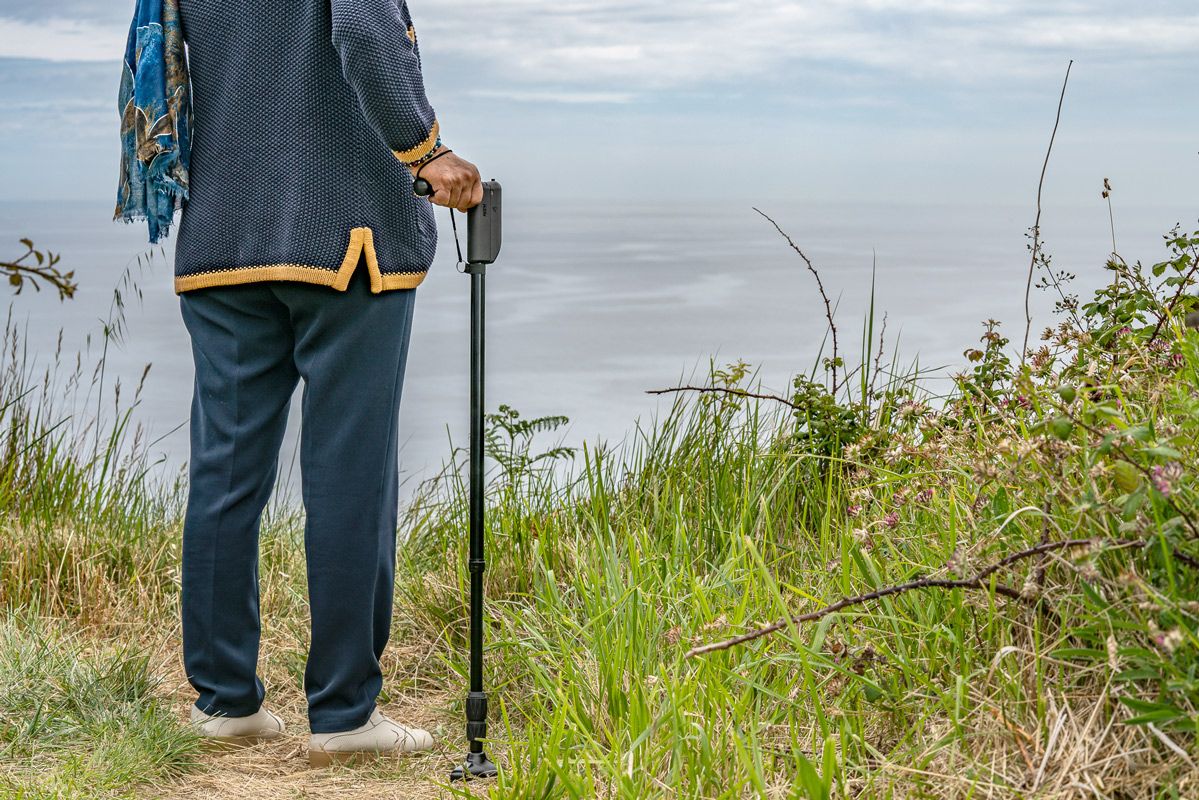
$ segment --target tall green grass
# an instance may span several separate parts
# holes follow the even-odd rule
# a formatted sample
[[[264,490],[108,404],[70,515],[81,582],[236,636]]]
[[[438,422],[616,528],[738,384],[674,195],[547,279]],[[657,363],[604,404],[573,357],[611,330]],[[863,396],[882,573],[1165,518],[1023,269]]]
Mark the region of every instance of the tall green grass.
[[[1084,302],[1064,303],[1060,321],[1024,359],[990,323],[964,371],[942,395],[884,346],[882,321],[867,309],[855,364],[823,357],[782,393],[767,392],[744,363],[712,367],[706,384],[676,393],[661,415],[617,445],[591,442],[575,452],[548,442],[565,420],[524,418],[505,406],[489,418],[488,675],[494,710],[489,747],[503,769],[492,784],[430,789],[430,793],[498,798],[1194,797],[1199,715],[1199,535],[1195,474],[1199,459],[1199,341],[1180,324],[1196,274],[1199,237],[1173,234],[1167,259],[1148,268],[1112,260],[1113,283]],[[113,724],[130,750],[108,761],[163,777],[188,769],[191,750],[177,723],[167,723],[153,677],[174,655],[84,646],[111,631],[111,619],[150,632],[175,615],[179,487],[154,481],[129,439],[132,416],[111,416],[106,435],[66,433],[64,412],[26,369],[3,369],[5,479],[0,604],[8,615],[0,653],[0,728],[8,782],[29,797],[135,794],[85,756]],[[458,752],[467,648],[466,496],[458,451],[404,511],[394,636],[383,701],[422,705],[446,725],[448,751]],[[301,519],[276,512],[263,534],[263,667],[271,698],[298,698],[307,631]],[[870,599],[741,645],[701,655],[689,651],[840,600],[925,577],[957,581],[1030,546],[1085,539],[1089,543],[1011,562],[971,588],[926,588]],[[37,655],[42,639],[82,660],[82,673]],[[37,707],[43,695],[58,712],[51,726]],[[98,706],[112,709],[103,724],[88,716]],[[429,762],[429,775],[440,782],[444,764]]]
[[[1193,531],[1199,346],[1178,324],[1181,294],[1194,278],[1197,236],[1173,238],[1171,259],[1150,269],[1113,263],[1118,280],[1020,367],[993,323],[950,396],[933,397],[914,374],[880,367],[872,317],[865,321],[861,363],[835,393],[814,373],[798,378],[790,395],[763,401],[742,365],[712,371],[711,382],[619,449],[585,449],[569,478],[500,475],[499,486],[518,481],[523,492],[498,491],[489,516],[492,624],[489,668],[503,714],[495,739],[508,764],[491,797],[1069,797],[1092,791],[1111,797],[1187,796],[1199,791],[1194,768],[1199,701],[1196,649],[1199,531]],[[464,682],[466,572],[446,581],[444,563],[465,564],[461,485],[452,481],[440,507],[416,506],[401,584],[434,587],[410,596],[406,611],[418,636],[437,637],[455,648],[446,665]],[[1064,539],[1092,539],[1088,545],[1014,563],[974,591],[929,589],[878,599],[724,652],[688,658],[689,648],[757,628],[773,620],[922,576],[963,579],[1009,554]]]
[[[4,328],[0,354],[0,514],[22,542],[23,557],[7,561],[0,577],[0,604],[38,607],[47,612],[86,613],[88,608],[100,608],[132,593],[157,596],[171,589],[161,578],[170,575],[176,556],[169,534],[179,507],[179,493],[157,485],[165,476],[153,475],[143,435],[134,418],[142,386],[140,381],[129,398],[119,382],[106,384],[106,360],[101,355],[92,366],[79,355],[64,363],[61,340],[44,367],[28,354],[21,333],[10,317]]]

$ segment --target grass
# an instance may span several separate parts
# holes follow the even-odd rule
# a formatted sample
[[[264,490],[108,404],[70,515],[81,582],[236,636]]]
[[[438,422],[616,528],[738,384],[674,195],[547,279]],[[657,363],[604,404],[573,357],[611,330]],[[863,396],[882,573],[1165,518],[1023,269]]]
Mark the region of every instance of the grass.
[[[33,617],[12,614],[0,628],[0,737],[7,759],[0,771],[0,790],[15,798],[96,797],[108,795],[138,783],[164,780],[197,768],[199,744],[193,733],[180,726],[169,705],[156,695],[158,681],[151,658],[158,655],[127,643],[103,644],[65,633],[61,627]]]
[[[15,345],[5,348],[0,599],[0,794],[16,797],[170,797],[813,798],[1185,798],[1199,796],[1199,600],[1198,596],[1199,341],[1180,324],[1194,280],[1199,237],[1173,233],[1166,260],[1147,268],[1112,258],[1112,284],[1082,303],[1054,278],[1061,318],[1023,362],[992,323],[948,395],[933,395],[918,372],[886,357],[872,308],[864,321],[858,365],[829,361],[796,378],[787,395],[765,396],[745,363],[713,368],[703,391],[678,391],[669,411],[616,448],[599,442],[576,452],[540,446],[562,419],[527,420],[507,407],[490,417],[489,672],[493,703],[490,751],[503,769],[495,782],[452,788],[444,772],[464,750],[461,718],[467,646],[464,485],[453,464],[426,485],[405,512],[392,645],[384,660],[386,709],[439,735],[439,752],[363,768],[308,771],[303,757],[304,711],[301,685],[308,627],[300,516],[277,508],[262,534],[263,675],[270,702],[292,726],[286,741],[235,753],[202,752],[182,726],[190,694],[178,663],[177,578],[181,500],[177,485],[151,480],[126,408],[116,404],[105,434],[55,405],[55,379],[34,380]],[[825,605],[925,577],[960,582],[1012,553],[1069,540],[1087,541],[1009,563],[970,587],[914,589],[860,602],[747,643],[697,655],[689,651]]]

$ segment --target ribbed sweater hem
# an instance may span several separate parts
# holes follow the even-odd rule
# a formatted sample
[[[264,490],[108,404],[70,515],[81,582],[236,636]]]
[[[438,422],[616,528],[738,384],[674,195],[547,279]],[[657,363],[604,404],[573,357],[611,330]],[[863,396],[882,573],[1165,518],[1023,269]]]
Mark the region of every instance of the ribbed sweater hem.
[[[340,267],[334,268],[292,263],[247,266],[210,270],[175,276],[174,289],[176,294],[204,288],[277,280],[302,282],[330,287],[340,291],[346,290],[355,269],[364,254],[370,281],[370,291],[375,294],[390,290],[411,289],[417,287],[427,275],[428,270],[397,272],[382,272],[379,267],[373,241],[373,233],[370,227],[352,228],[346,254]]]

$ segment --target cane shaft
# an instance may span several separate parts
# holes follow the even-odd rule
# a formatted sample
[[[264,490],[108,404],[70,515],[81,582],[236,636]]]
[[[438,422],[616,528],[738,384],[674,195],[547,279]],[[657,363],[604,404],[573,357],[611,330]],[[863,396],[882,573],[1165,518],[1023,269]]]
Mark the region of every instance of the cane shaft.
[[[482,752],[483,746],[479,740],[486,737],[487,700],[484,691],[484,584],[485,562],[484,431],[485,307],[485,266],[471,264],[471,375],[470,492],[469,526],[470,548],[470,692],[467,703],[467,730],[471,752]]]

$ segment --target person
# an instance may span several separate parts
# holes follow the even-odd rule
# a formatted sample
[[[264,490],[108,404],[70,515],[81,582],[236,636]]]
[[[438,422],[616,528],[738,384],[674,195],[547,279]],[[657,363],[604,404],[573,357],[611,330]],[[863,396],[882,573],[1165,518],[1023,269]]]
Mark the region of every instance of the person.
[[[184,666],[197,696],[190,715],[201,736],[244,743],[281,736],[284,722],[264,706],[264,686],[257,673],[259,638],[258,536],[261,515],[273,489],[290,400],[303,379],[300,461],[311,637],[304,679],[310,729],[309,758],[315,764],[432,747],[432,736],[383,716],[375,701],[383,685],[379,659],[390,636],[398,512],[397,421],[417,288],[426,276],[438,244],[430,200],[413,195],[414,176],[426,178],[434,188],[432,203],[465,211],[483,198],[479,170],[443,145],[436,115],[426,96],[416,27],[404,0],[177,0],[190,75],[191,111],[190,185],[178,228],[174,282],[196,369],[191,409],[189,485],[182,541],[181,610]]]

